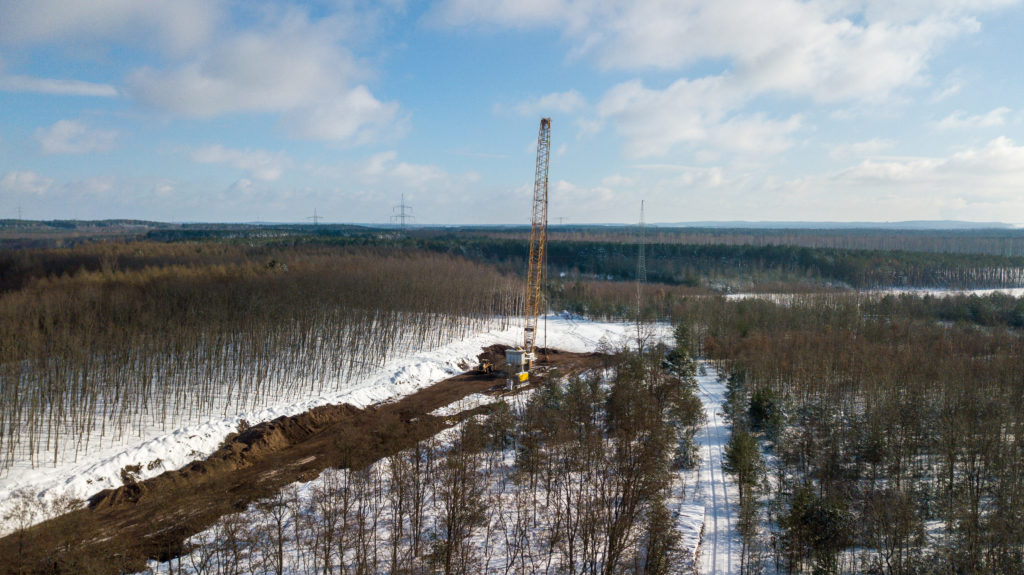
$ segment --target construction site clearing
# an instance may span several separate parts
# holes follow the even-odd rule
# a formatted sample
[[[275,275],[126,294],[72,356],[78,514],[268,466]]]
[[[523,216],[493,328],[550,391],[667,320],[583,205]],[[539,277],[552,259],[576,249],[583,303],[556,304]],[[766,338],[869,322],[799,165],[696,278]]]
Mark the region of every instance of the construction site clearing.
[[[210,456],[159,476],[95,494],[85,507],[31,527],[25,537],[11,535],[0,539],[0,557],[19,556],[23,565],[32,565],[65,549],[80,555],[115,561],[106,568],[125,571],[142,569],[148,559],[166,560],[185,552],[187,539],[211,526],[220,517],[246,508],[250,503],[270,496],[292,482],[313,480],[327,468],[359,469],[408,448],[472,416],[489,412],[493,406],[483,405],[443,416],[430,414],[474,394],[511,395],[542,385],[553,370],[562,376],[600,368],[606,356],[596,353],[574,353],[537,347],[538,359],[529,382],[508,391],[503,363],[506,346],[495,344],[484,349],[473,369],[396,400],[361,409],[346,404],[319,406],[307,412],[258,424],[225,439],[220,448]],[[16,573],[15,565],[0,565],[0,573]]]

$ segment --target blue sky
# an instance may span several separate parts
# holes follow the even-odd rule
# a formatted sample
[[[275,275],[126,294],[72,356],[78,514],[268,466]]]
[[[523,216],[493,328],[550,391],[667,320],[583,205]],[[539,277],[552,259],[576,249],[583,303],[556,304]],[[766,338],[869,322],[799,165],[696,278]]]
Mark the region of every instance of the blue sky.
[[[101,219],[136,218],[169,221],[303,221],[315,211],[331,222],[385,223],[404,194],[420,224],[528,223],[537,127],[542,116],[552,117],[550,217],[572,223],[635,222],[646,199],[648,221],[884,221],[949,219],[1024,223],[1024,39],[1024,0],[437,0],[322,0],[302,3],[197,0],[0,0],[0,217]]]

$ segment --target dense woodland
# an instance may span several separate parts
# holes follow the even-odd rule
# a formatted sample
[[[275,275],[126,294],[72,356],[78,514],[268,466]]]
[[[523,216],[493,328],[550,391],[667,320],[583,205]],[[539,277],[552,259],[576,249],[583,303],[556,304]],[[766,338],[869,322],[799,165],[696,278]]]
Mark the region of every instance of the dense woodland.
[[[26,264],[9,275],[11,287],[0,296],[0,471],[17,462],[50,466],[76,457],[104,437],[109,443],[151,427],[172,430],[183,422],[253,410],[284,397],[325,391],[325,386],[343,385],[406,349],[438,346],[513,313],[522,297],[518,285],[489,268],[456,258],[420,252],[319,247],[281,252],[248,252],[231,246],[146,244],[84,246],[73,250],[21,255]],[[79,271],[66,271],[70,261],[80,262]],[[47,266],[65,270],[54,275]]]
[[[667,225],[646,226],[645,235],[652,244],[724,245],[761,247],[770,246],[790,246],[814,248],[879,251],[901,251],[1024,256],[1024,230],[1005,227],[956,229],[851,228],[847,229],[800,228],[674,227]],[[579,226],[566,225],[550,227],[551,238],[556,241],[633,243],[637,235],[637,228],[628,226]],[[521,230],[486,230],[475,229],[475,233],[488,236],[521,239],[529,233]]]
[[[1019,573],[1024,560],[1024,457],[1019,438],[1024,431],[1024,344],[1020,330],[1020,303],[1010,298],[971,298],[958,302],[907,296],[882,300],[847,296],[809,296],[782,304],[759,300],[703,302],[680,310],[705,355],[729,374],[730,399],[726,410],[734,429],[726,458],[741,487],[745,573],[759,573],[771,567],[789,573]],[[992,314],[946,319],[961,307],[988,306]]]
[[[764,285],[799,284],[823,287],[864,289],[898,287],[989,288],[1024,286],[1024,257],[898,251],[856,250],[791,246],[709,245],[662,243],[649,238],[645,246],[647,279],[652,282],[710,288],[720,291],[762,289]],[[631,241],[600,239],[589,241],[552,240],[548,245],[549,272],[552,278],[595,279],[630,281],[635,277],[637,248],[634,235]],[[453,235],[447,237],[420,239],[417,244],[427,249],[449,252],[516,270],[524,267],[528,245],[526,240],[486,236],[470,239]]]

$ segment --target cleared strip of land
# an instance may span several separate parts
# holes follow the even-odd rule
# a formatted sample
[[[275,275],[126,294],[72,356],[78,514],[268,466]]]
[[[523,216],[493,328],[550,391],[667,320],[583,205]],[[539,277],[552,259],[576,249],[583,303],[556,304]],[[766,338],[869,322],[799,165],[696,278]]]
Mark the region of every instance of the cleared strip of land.
[[[295,416],[282,417],[253,427],[226,441],[215,453],[205,459],[145,481],[136,482],[92,496],[88,508],[74,511],[0,540],[0,573],[16,573],[24,567],[35,569],[50,565],[102,572],[117,572],[142,568],[147,557],[163,558],[182,552],[184,540],[212,524],[218,517],[241,509],[295,481],[315,479],[325,468],[359,468],[409,447],[472,414],[486,410],[486,406],[460,413],[457,417],[433,417],[430,412],[476,393],[483,393],[503,383],[502,376],[470,372],[443,381],[393,402],[362,409],[346,405],[325,405]],[[565,373],[599,366],[601,355],[550,351],[548,365]],[[499,346],[484,353],[499,354]]]

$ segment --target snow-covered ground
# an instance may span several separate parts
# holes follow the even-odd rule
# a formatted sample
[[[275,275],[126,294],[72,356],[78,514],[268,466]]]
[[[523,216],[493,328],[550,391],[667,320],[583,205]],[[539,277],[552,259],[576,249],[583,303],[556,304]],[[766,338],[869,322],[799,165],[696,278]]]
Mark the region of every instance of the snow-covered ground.
[[[706,375],[698,375],[700,394],[707,419],[705,430],[701,435],[701,452],[702,462],[699,473],[696,501],[702,502],[705,510],[704,521],[704,535],[700,555],[700,571],[701,575],[731,574],[739,571],[741,546],[737,528],[738,490],[731,476],[727,476],[722,469],[725,448],[731,433],[721,414],[726,388],[713,367],[705,364]]]
[[[784,304],[800,299],[836,295],[843,295],[847,293],[857,293],[882,297],[886,295],[900,295],[905,294],[922,296],[943,297],[951,297],[963,295],[976,295],[982,297],[998,293],[1018,298],[1024,296],[1024,288],[1004,288],[963,290],[939,288],[890,288],[886,289],[867,290],[852,292],[833,292],[797,294],[787,293],[731,293],[724,296],[727,300],[735,300],[758,299]]]
[[[558,573],[564,565],[566,547],[550,543],[552,519],[571,506],[565,496],[581,496],[574,479],[561,484],[546,493],[542,482],[532,489],[527,481],[517,481],[513,473],[517,450],[513,447],[479,455],[478,469],[486,468],[486,486],[481,493],[487,516],[468,538],[473,572],[486,573]],[[275,531],[274,518],[256,503],[222,525],[193,536],[194,552],[171,562],[150,561],[145,573],[156,574],[213,572],[229,564],[242,569],[274,560],[274,533],[279,533],[282,548],[281,571],[295,575],[319,572],[323,565],[313,558],[314,524],[324,522],[313,500],[331,486],[350,485],[352,473],[346,470],[326,470],[317,480],[294,484],[285,490],[288,509],[281,531]],[[734,555],[740,545],[735,540],[733,506],[727,499],[735,494],[735,489],[721,474],[721,450],[729,431],[716,423],[710,423],[703,445],[704,467],[698,471],[676,472],[668,505],[680,534],[683,560],[673,564],[671,573],[693,573],[684,557],[695,557],[703,531],[705,535],[704,561],[715,570],[702,569],[699,573],[730,573],[738,564]],[[390,558],[388,546],[393,540],[394,500],[387,496],[379,496],[377,512],[369,512],[369,549],[375,549],[371,558],[362,558],[370,572],[387,572]],[[725,387],[712,375],[698,378],[709,422],[714,422]],[[443,533],[440,515],[444,512],[435,483],[426,498],[424,523],[429,531]],[[475,394],[434,413],[446,417],[497,400],[492,396]],[[243,550],[225,543],[225,528],[231,522],[248,527],[251,539],[262,544],[243,544]],[[373,486],[389,485],[391,479],[389,462],[383,459],[368,470]],[[348,542],[343,553],[335,550],[335,567],[340,557],[350,569],[357,561],[358,543]],[[463,423],[439,433],[434,439],[443,451],[457,439]],[[505,399],[513,413],[522,412],[533,390],[528,390]]]
[[[283,416],[299,414],[321,405],[347,403],[359,408],[405,396],[464,370],[459,366],[474,363],[482,348],[496,343],[513,345],[521,341],[521,326],[506,329],[485,330],[437,349],[420,349],[388,360],[385,365],[356,381],[325,382],[322,393],[290,398],[257,411],[235,414],[181,427],[170,433],[161,433],[156,428],[147,436],[93,450],[76,462],[50,467],[33,469],[27,465],[15,466],[0,482],[0,536],[11,530],[2,521],[20,497],[27,497],[44,508],[61,497],[87,498],[102,490],[122,485],[122,470],[127,466],[139,465],[138,479],[145,479],[181,467],[194,459],[206,457],[216,450],[226,436],[237,430],[240,421],[256,424]],[[540,344],[572,352],[593,351],[602,339],[615,346],[628,343],[634,325],[629,323],[592,322],[566,316],[548,316],[541,324]],[[659,337],[669,339],[671,330],[662,325]],[[47,518],[43,512],[37,518],[37,522]]]

